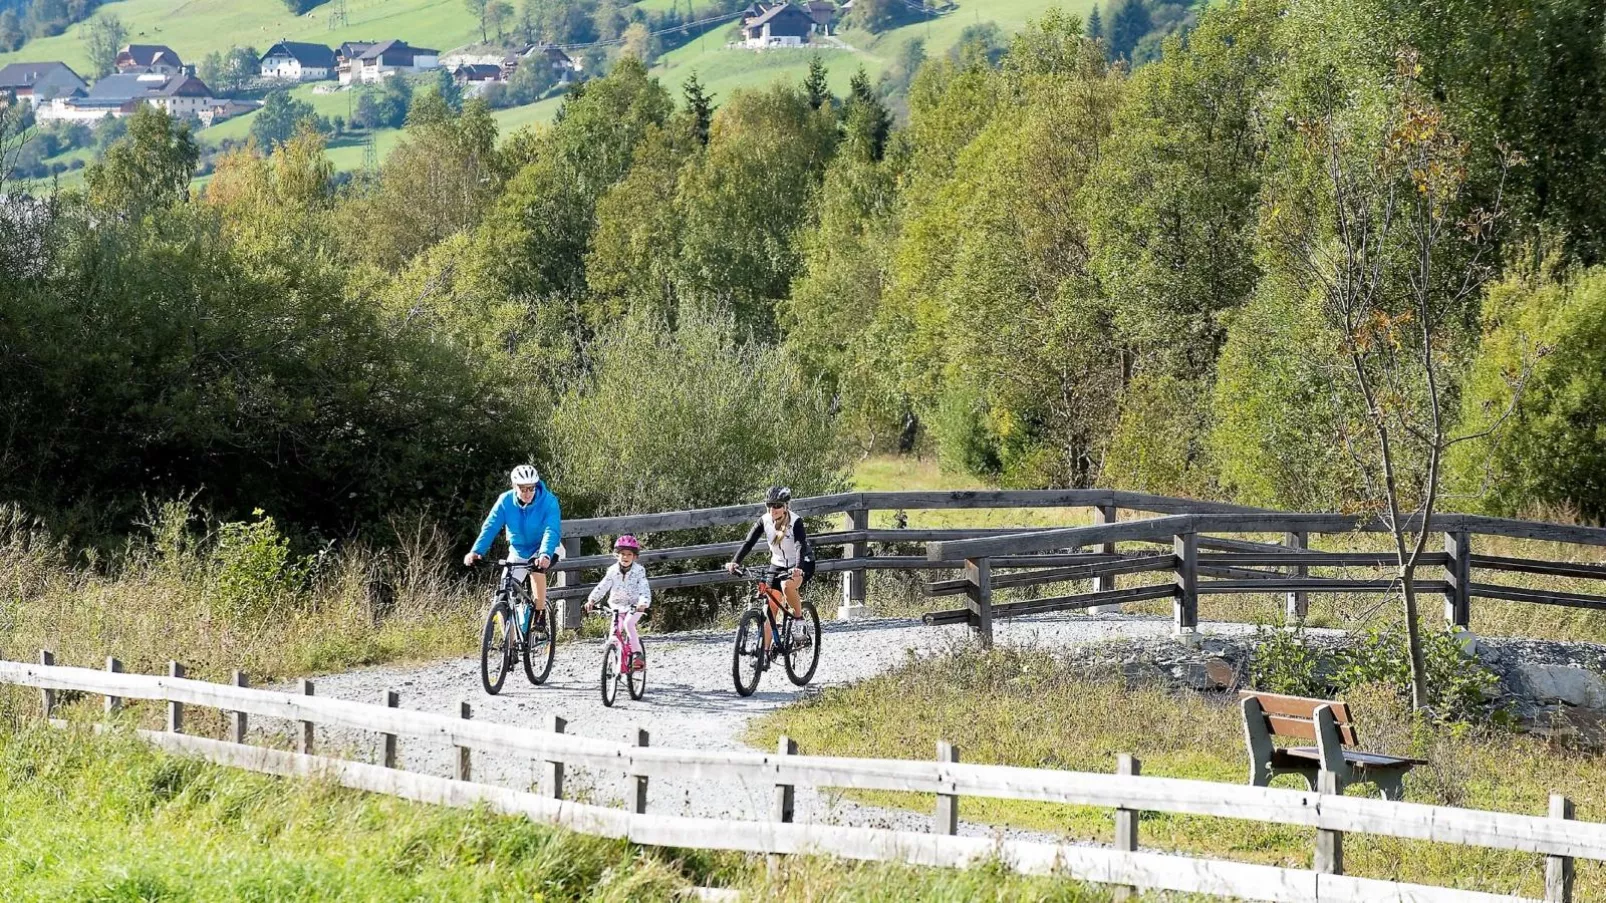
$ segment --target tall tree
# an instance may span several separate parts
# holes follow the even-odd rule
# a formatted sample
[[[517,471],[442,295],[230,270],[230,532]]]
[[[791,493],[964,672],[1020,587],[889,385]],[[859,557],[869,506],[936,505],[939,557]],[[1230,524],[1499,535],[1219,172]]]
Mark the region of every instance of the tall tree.
[[[683,85],[683,95],[687,112],[691,119],[694,135],[701,144],[706,145],[709,139],[709,132],[715,109],[710,95],[703,88],[694,69]]]
[[[814,109],[818,109],[832,101],[832,95],[828,85],[826,68],[820,55],[816,53],[811,56],[808,73],[803,83],[803,89],[809,105]]]
[[[128,133],[109,149],[103,160],[87,168],[85,173],[90,203],[103,214],[136,222],[150,211],[187,199],[189,184],[199,159],[199,149],[187,126],[152,105],[140,104],[128,119]]]
[[[482,43],[488,42],[488,36],[487,31],[489,7],[494,0],[463,0],[466,6],[473,17],[478,22]]]
[[[514,9],[507,0],[490,0],[486,7],[485,17],[489,27],[494,29],[499,40],[503,39],[508,25],[513,21]]]
[[[116,15],[109,13],[102,13],[90,21],[84,30],[85,49],[93,67],[95,76],[104,77],[114,71],[117,54],[127,39],[127,29]]]

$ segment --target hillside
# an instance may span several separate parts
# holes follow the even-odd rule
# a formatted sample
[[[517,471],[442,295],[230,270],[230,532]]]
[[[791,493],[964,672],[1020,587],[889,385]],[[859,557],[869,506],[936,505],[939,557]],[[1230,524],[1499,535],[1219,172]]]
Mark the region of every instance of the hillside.
[[[478,28],[466,6],[457,0],[345,0],[346,23],[330,27],[335,3],[326,3],[300,17],[290,15],[280,0],[123,0],[103,7],[127,24],[132,40],[170,45],[189,63],[197,63],[209,53],[247,45],[262,48],[281,38],[336,44],[342,40],[396,38],[446,51],[473,42]],[[992,21],[1007,35],[1023,27],[1028,20],[1056,7],[1084,15],[1094,0],[961,0],[958,10],[946,16],[893,29],[879,35],[849,29],[839,37],[848,50],[827,46],[816,51],[828,67],[832,89],[844,93],[854,72],[863,67],[873,79],[881,74],[909,40],[923,40],[928,55],[939,55],[955,45],[965,27]],[[662,56],[651,70],[674,91],[694,72],[718,100],[740,89],[803,79],[815,50],[786,50],[758,53],[726,47],[734,29],[723,25]],[[79,25],[56,37],[32,41],[18,52],[0,55],[0,66],[19,60],[60,59],[82,72],[89,68]],[[496,112],[495,116],[504,136],[532,124],[549,122],[561,103],[556,98]],[[293,92],[323,115],[349,118],[354,92],[313,93],[313,85],[302,85]],[[353,136],[334,141],[329,154],[338,170],[353,170],[365,165],[367,136]],[[253,118],[247,115],[200,132],[203,142],[213,147],[228,139],[244,139]],[[372,135],[377,154],[381,159],[398,138],[397,131],[380,129]],[[656,0],[642,0],[644,9],[663,6]],[[64,184],[76,183],[76,173],[68,173]]]

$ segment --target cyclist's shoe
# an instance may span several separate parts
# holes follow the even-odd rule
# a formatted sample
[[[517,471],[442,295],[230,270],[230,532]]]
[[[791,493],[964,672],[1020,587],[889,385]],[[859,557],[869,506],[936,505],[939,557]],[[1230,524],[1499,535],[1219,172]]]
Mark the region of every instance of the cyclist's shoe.
[[[632,653],[630,671],[635,672],[645,671],[646,667],[646,663],[640,652]]]

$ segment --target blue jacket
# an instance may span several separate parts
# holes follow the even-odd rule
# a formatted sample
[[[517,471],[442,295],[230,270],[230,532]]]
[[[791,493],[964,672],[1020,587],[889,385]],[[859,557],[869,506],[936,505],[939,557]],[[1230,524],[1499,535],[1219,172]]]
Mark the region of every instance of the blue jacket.
[[[509,490],[499,497],[483,524],[481,532],[473,547],[475,553],[483,556],[488,552],[498,530],[505,527],[512,552],[520,558],[532,560],[542,555],[553,556],[561,543],[561,519],[559,503],[555,495],[541,481],[530,504],[523,506],[519,504],[516,490]]]

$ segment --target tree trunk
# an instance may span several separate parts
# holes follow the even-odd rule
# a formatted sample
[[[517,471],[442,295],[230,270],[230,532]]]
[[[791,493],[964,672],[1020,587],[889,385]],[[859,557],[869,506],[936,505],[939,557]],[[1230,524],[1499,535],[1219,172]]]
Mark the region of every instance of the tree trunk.
[[[1405,601],[1408,646],[1411,668],[1412,708],[1419,711],[1425,709],[1429,705],[1425,657],[1421,640],[1415,582],[1415,564],[1403,564],[1400,571]]]

